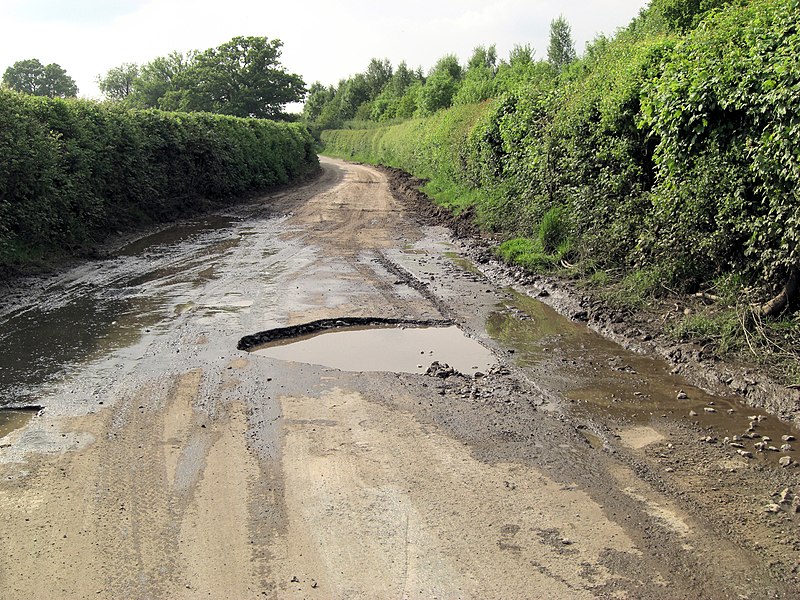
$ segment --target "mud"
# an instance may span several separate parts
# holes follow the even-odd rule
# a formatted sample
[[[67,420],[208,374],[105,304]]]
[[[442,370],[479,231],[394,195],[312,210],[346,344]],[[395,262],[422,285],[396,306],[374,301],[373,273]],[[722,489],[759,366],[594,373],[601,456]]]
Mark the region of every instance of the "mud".
[[[642,426],[663,420],[687,422],[706,433],[707,443],[725,445],[733,456],[750,451],[755,459],[776,465],[785,455],[797,460],[797,446],[782,440],[787,436],[800,437],[800,430],[792,424],[780,420],[762,410],[748,406],[738,397],[712,395],[693,385],[685,378],[672,372],[663,360],[624,349],[582,324],[570,320],[535,299],[512,291],[512,301],[491,316],[487,323],[487,333],[515,351],[514,360],[547,388],[557,390],[573,404],[572,413],[586,418]]]
[[[470,260],[474,248],[442,226],[421,225],[413,208],[392,195],[384,174],[367,167],[323,159],[324,174],[316,181],[128,245],[123,253],[9,290],[0,307],[0,335],[12,342],[3,399],[41,403],[46,411],[5,436],[0,448],[0,598],[430,598],[797,598],[799,581],[798,468],[763,459],[770,450],[744,457],[723,436],[751,425],[736,399],[706,395],[651,356],[629,352],[527,297],[539,292],[492,264]],[[492,350],[496,363],[478,377],[439,365],[423,373],[346,371],[249,353],[236,348],[247,335],[348,318],[369,319],[455,323],[472,342]],[[755,420],[753,432],[775,438],[789,426],[770,417]]]

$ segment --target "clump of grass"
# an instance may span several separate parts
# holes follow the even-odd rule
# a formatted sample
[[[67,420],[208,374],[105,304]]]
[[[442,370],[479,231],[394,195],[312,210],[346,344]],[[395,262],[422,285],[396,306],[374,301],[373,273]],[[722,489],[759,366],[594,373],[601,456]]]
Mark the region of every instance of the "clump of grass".
[[[629,309],[638,309],[646,305],[648,301],[658,296],[663,289],[662,283],[664,279],[661,270],[651,268],[632,271],[616,284],[609,286],[607,290],[603,295],[603,299],[613,306]]]
[[[557,206],[549,209],[544,215],[539,225],[536,238],[522,237],[509,240],[500,245],[496,250],[497,255],[507,263],[519,265],[533,272],[548,272],[559,268],[564,260],[573,254],[573,243],[571,233],[571,227],[565,207]]]
[[[563,206],[554,206],[547,210],[543,216],[538,229],[538,238],[543,250],[548,253],[558,253],[561,257],[571,250],[570,236],[571,232],[571,228],[567,211]]]
[[[694,313],[685,317],[674,325],[671,330],[671,335],[677,339],[686,341],[692,340],[711,345],[715,354],[720,356],[741,351],[747,347],[741,318],[736,309],[724,309],[714,314],[704,313]]]
[[[538,239],[526,238],[517,238],[506,241],[496,248],[496,254],[507,263],[521,266],[526,269],[535,272],[540,272],[552,270],[557,264],[557,257],[546,253],[542,247],[541,243]]]
[[[585,279],[586,283],[591,287],[605,287],[610,284],[611,278],[608,272],[604,270],[595,270]]]
[[[468,208],[479,203],[479,193],[475,190],[468,189],[464,186],[442,178],[434,178],[420,188],[423,193],[430,197],[438,204],[450,210],[453,214],[458,215]]]

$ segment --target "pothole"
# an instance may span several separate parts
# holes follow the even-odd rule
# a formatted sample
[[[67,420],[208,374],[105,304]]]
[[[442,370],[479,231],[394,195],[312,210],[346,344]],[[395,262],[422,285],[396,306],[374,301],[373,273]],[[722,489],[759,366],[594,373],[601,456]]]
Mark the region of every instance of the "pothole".
[[[26,425],[31,419],[41,409],[40,405],[15,409],[0,409],[0,439],[17,429],[19,429]]]
[[[425,321],[394,319],[351,317],[336,319],[327,319],[290,327],[277,328],[242,338],[237,347],[257,355],[280,360],[305,363],[354,372],[374,371],[422,373],[435,361],[448,364],[461,373],[472,374],[478,371],[486,371],[497,362],[491,351],[467,336],[451,322],[438,320]]]

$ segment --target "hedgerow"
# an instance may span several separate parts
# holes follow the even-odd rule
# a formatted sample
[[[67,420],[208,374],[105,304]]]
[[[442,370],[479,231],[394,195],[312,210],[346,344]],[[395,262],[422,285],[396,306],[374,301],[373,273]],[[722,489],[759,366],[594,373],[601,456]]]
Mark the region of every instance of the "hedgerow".
[[[313,139],[303,125],[198,113],[169,113],[152,110],[127,110],[114,105],[86,101],[39,98],[0,90],[0,267],[22,266],[46,255],[81,252],[112,233],[142,224],[166,221],[195,211],[210,204],[223,205],[250,194],[297,179],[319,168]]]
[[[493,100],[478,105],[453,107],[427,118],[367,131],[323,131],[324,152],[399,167],[431,181],[432,190],[460,189],[485,228],[499,232],[507,239],[529,239],[536,242],[528,247],[516,240],[513,247],[543,250],[540,237],[542,222],[559,214],[559,236],[568,241],[569,260],[634,278],[641,272],[651,288],[641,293],[657,294],[668,289],[695,292],[732,277],[753,292],[750,301],[765,301],[794,276],[800,264],[800,44],[798,0],[760,0],[752,2],[678,2],[661,2],[672,21],[650,9],[612,39],[601,38],[577,61],[562,71],[517,83]]]

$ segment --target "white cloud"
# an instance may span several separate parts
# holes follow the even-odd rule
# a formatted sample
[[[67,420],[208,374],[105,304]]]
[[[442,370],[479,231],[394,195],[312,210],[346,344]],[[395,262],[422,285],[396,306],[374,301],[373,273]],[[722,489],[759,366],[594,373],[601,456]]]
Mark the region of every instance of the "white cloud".
[[[599,32],[609,33],[624,25],[645,5],[645,0],[602,0],[589,2],[542,0],[498,0],[490,5],[484,0],[446,0],[435,3],[421,0],[408,0],[403,3],[315,0],[294,3],[246,0],[141,0],[79,0],[80,11],[67,18],[52,9],[57,0],[27,0],[24,14],[19,11],[21,0],[0,0],[0,71],[20,59],[36,57],[45,62],[59,62],[77,81],[82,95],[97,96],[95,76],[123,62],[144,62],[174,50],[203,49],[217,45],[236,35],[262,35],[284,41],[282,62],[286,68],[303,76],[307,83],[319,80],[328,85],[364,69],[371,57],[389,58],[394,64],[406,59],[410,66],[429,68],[444,54],[455,53],[464,61],[476,45],[496,43],[501,58],[517,43],[530,43],[541,58],[545,55],[550,20],[563,13],[571,25],[578,50]],[[88,18],[93,2],[98,9],[93,18]]]

